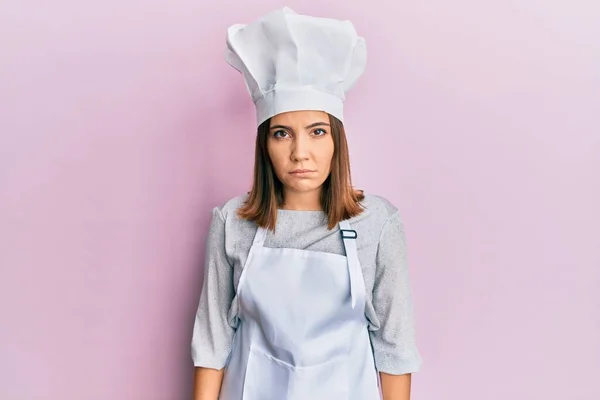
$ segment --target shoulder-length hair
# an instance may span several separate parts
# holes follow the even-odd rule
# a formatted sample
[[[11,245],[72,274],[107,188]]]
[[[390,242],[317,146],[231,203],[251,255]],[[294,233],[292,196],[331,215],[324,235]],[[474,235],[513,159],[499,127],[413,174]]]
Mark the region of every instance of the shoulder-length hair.
[[[330,174],[323,184],[321,195],[321,207],[328,217],[328,228],[332,229],[341,221],[358,215],[364,210],[360,203],[364,198],[363,192],[352,188],[348,146],[343,123],[333,116],[329,114],[330,130],[334,144],[334,152],[331,164]],[[267,145],[270,129],[270,119],[261,124],[257,130],[253,184],[252,188],[245,202],[238,210],[238,214],[241,218],[255,222],[259,226],[274,230],[276,225],[278,209],[283,203],[284,198],[283,185],[276,175],[268,154]]]

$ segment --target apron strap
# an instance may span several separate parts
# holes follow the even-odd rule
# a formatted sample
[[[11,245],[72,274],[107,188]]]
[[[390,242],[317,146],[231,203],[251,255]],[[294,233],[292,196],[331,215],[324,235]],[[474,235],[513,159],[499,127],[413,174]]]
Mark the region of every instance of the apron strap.
[[[268,230],[264,228],[259,226],[256,232],[254,237],[253,246],[259,247],[263,247],[267,234]]]
[[[341,236],[344,243],[348,265],[350,281],[351,298],[352,302],[352,308],[355,308],[357,301],[362,301],[364,297],[364,289],[361,292],[361,283],[363,288],[364,288],[364,282],[360,282],[362,278],[362,273],[358,256],[356,242],[357,236],[357,232],[351,229],[350,223],[346,220],[339,222]]]

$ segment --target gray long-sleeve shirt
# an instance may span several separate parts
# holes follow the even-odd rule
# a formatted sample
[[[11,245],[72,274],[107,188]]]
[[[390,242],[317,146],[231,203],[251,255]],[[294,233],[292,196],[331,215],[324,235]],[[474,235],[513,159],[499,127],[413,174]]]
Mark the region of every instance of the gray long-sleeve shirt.
[[[369,329],[377,371],[393,374],[404,374],[418,371],[421,365],[421,358],[416,345],[413,313],[406,253],[406,244],[403,224],[397,209],[387,199],[367,193],[362,203],[365,209],[362,214],[349,220],[353,229],[358,232],[357,247],[367,294],[365,314],[369,322]],[[238,282],[257,229],[256,225],[237,216],[236,212],[246,198],[245,194],[232,199],[222,206],[213,209],[213,215],[206,246],[204,282],[194,325],[192,344],[192,358],[195,366],[220,369],[226,365],[238,320],[236,294]],[[338,227],[328,231],[326,213],[319,211],[301,211],[279,210],[275,232],[269,231],[264,246],[275,248],[286,247],[346,255]]]

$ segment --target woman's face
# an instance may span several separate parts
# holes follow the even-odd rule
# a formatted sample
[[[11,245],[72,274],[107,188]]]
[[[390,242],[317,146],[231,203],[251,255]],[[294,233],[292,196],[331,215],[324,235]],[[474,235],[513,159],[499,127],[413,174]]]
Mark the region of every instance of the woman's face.
[[[271,118],[269,135],[267,142],[268,153],[277,177],[283,184],[286,191],[301,192],[320,191],[321,186],[329,175],[334,151],[334,146],[328,114],[321,111],[296,111],[279,114]]]

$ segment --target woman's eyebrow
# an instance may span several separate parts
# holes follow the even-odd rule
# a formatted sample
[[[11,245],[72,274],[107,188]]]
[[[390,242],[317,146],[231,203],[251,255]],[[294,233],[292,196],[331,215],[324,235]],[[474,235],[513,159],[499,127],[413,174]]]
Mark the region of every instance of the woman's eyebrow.
[[[314,123],[309,125],[304,128],[307,129],[313,128],[319,126],[329,126],[331,125],[325,122],[316,122]]]
[[[305,127],[305,129],[310,129],[319,126],[329,126],[331,125],[325,122],[315,122]],[[292,127],[283,125],[275,125],[270,127],[270,130],[277,129],[283,129],[291,131],[293,130]]]
[[[291,127],[283,125],[275,125],[270,127],[270,130],[277,129],[281,129],[290,130],[291,132],[292,128]]]

